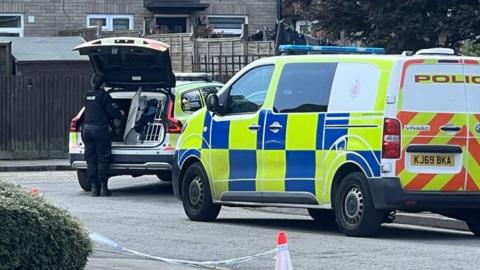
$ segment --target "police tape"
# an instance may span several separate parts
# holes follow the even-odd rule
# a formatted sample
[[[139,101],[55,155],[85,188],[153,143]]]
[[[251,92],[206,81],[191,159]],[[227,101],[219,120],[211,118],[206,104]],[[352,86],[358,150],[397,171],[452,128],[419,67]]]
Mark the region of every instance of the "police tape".
[[[112,247],[117,251],[124,254],[129,254],[154,260],[161,261],[166,263],[175,264],[197,266],[204,267],[213,268],[221,266],[226,266],[239,264],[248,262],[260,257],[276,254],[277,252],[277,248],[264,252],[248,256],[240,257],[232,259],[217,261],[194,261],[173,259],[156,256],[151,255],[136,251],[125,247],[119,243],[107,237],[102,235],[95,232],[89,232],[89,236],[94,242]]]

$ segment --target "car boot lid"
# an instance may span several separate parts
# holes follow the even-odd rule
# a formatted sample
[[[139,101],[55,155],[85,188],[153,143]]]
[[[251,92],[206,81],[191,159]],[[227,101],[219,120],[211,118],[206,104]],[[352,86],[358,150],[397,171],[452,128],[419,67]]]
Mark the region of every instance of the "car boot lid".
[[[87,42],[74,48],[82,55],[88,55],[95,71],[105,74],[106,86],[116,89],[136,89],[140,87],[144,89],[168,89],[175,86],[175,76],[172,71],[171,62],[168,45],[159,41],[150,39],[126,37],[109,38],[99,39]]]

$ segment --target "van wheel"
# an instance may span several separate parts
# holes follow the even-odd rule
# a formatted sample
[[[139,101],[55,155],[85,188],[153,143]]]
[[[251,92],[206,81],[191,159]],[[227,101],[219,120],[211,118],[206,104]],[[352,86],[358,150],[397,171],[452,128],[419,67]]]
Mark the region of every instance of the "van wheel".
[[[77,176],[78,182],[81,188],[85,191],[90,192],[91,190],[91,186],[88,179],[88,175],[86,170],[77,170]]]
[[[333,211],[332,210],[322,209],[317,209],[309,208],[308,211],[309,215],[317,222],[320,224],[325,225],[334,225],[335,223],[335,215]]]
[[[187,169],[182,180],[182,201],[185,212],[189,219],[195,221],[211,221],[215,220],[222,206],[213,204],[208,179],[204,170],[200,163],[196,162],[187,168]]]
[[[363,236],[371,236],[379,230],[384,217],[383,211],[374,208],[370,192],[366,183],[367,180],[363,174],[358,172],[355,172],[348,175],[342,180],[336,192],[334,208],[338,226],[342,232],[348,236],[362,237]]]

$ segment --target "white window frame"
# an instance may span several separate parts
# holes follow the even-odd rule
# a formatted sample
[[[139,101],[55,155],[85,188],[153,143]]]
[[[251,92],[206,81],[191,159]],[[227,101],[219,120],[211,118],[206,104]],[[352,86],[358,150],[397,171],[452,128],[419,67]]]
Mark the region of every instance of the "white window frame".
[[[94,28],[98,26],[94,25],[89,25],[90,18],[91,19],[105,19],[106,21],[106,25],[102,27],[102,30],[109,31],[113,31],[113,20],[116,19],[129,19],[129,29],[127,30],[133,30],[134,24],[134,15],[130,14],[87,14],[86,20],[86,24],[87,28]]]
[[[23,37],[24,35],[24,29],[25,25],[24,20],[24,14],[18,13],[0,13],[0,17],[3,16],[20,16],[21,23],[21,27],[19,28],[0,28],[0,33],[19,34],[19,37]]]
[[[210,23],[209,18],[241,18],[245,19],[245,24],[249,24],[247,15],[208,15],[207,18],[209,25]],[[214,27],[213,32],[219,34],[223,32],[223,34],[232,35],[236,35],[240,36],[242,33],[242,29],[237,30],[229,29],[218,29]]]
[[[300,31],[302,30],[301,28],[305,26],[306,26],[308,32],[311,32],[313,24],[317,24],[318,22],[318,20],[308,21],[304,20],[300,20],[296,22],[296,31],[303,34],[306,31]]]
[[[190,21],[189,19],[190,15],[186,14],[155,14],[155,28],[156,26],[156,18],[184,18],[186,22],[186,32],[184,33],[190,33]]]

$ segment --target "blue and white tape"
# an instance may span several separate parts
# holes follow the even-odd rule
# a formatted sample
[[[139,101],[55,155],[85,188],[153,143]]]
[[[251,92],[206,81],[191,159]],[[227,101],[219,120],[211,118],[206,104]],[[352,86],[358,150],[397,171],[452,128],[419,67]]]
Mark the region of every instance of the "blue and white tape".
[[[150,259],[172,264],[192,265],[193,266],[210,267],[214,268],[218,266],[225,266],[239,264],[247,262],[263,256],[272,255],[277,253],[277,248],[264,252],[248,256],[225,260],[217,261],[198,261],[180,260],[161,257],[151,255],[132,250],[125,247],[119,243],[107,237],[102,235],[95,232],[89,232],[90,238],[95,242],[112,247],[117,251],[122,253],[134,255]]]

